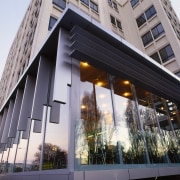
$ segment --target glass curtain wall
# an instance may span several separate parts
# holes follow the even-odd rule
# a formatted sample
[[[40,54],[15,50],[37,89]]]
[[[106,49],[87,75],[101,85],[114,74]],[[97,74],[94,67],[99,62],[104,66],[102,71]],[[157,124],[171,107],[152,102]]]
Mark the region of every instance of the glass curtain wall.
[[[9,138],[9,144],[5,144],[1,149],[2,151],[0,155],[1,160],[0,169],[0,173],[7,173],[29,171],[51,170],[58,169],[67,169],[68,165],[67,158],[68,154],[68,150],[69,120],[69,115],[70,111],[69,102],[69,96],[70,88],[68,88],[68,95],[66,104],[59,104],[55,107],[58,112],[60,111],[59,115],[56,119],[56,121],[52,118],[51,114],[53,106],[45,105],[43,107],[43,116],[41,121],[33,120],[28,117],[27,130],[25,131],[17,131],[16,138]],[[49,86],[49,91],[54,89]],[[52,81],[51,86],[54,85]]]
[[[75,138],[75,158],[77,162],[77,167],[85,165],[113,165],[118,164],[122,165],[145,164],[153,164],[180,163],[180,148],[179,144],[180,115],[179,107],[177,107],[175,103],[158,96],[136,85],[131,83],[128,79],[124,79],[116,76],[109,75],[109,74],[86,63],[80,62],[80,99],[81,105],[80,109],[81,113],[81,119],[76,123]]]

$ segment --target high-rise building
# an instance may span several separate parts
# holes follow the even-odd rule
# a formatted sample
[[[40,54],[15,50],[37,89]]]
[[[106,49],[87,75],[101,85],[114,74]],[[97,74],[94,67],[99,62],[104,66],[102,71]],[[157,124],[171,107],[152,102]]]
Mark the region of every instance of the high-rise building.
[[[177,76],[180,76],[180,22],[173,9],[169,0],[61,0],[32,0],[29,6],[12,45],[9,53],[0,84],[0,144],[1,172],[0,179],[18,179],[22,178],[37,179],[68,179],[77,180],[102,179],[106,180],[115,179],[141,179],[145,178],[156,179],[173,178],[178,180],[180,173],[180,80]]]
[[[180,43],[180,22],[173,9],[169,0],[152,0],[148,1],[136,0],[111,0],[101,1],[95,0],[91,1],[87,0],[44,0],[46,1],[38,0],[32,0],[29,6],[9,52],[3,75],[1,80],[0,91],[0,104],[1,106],[12,90],[15,84],[16,84],[31,60],[47,36],[53,26],[62,13],[68,3],[72,3],[88,15],[104,26],[129,42],[140,50],[154,59],[160,64],[164,66],[172,72],[180,76],[180,55],[179,51]]]

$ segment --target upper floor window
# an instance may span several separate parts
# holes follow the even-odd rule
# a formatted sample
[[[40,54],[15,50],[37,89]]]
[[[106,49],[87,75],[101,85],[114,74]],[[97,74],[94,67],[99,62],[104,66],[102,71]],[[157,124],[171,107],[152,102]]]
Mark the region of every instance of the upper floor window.
[[[50,17],[49,23],[48,30],[51,30],[56,22],[57,20],[57,19],[51,16]]]
[[[166,46],[159,51],[163,64],[164,63],[166,62],[175,56],[173,51],[170,45],[168,45]]]
[[[80,1],[89,6],[89,0],[80,0]]]
[[[161,64],[166,62],[171,59],[175,56],[173,51],[170,45],[170,44],[161,49],[157,52],[156,52],[150,56],[152,58],[156,61]]]
[[[98,12],[98,5],[96,4],[92,1],[90,1],[90,5],[91,9],[92,9],[97,12]]]
[[[118,6],[116,1],[112,0],[108,0],[109,5],[115,9],[117,12],[118,10]]]
[[[131,0],[130,2],[132,7],[133,7],[140,1],[138,0]]]
[[[136,20],[138,27],[139,27],[145,23],[146,21],[145,15],[143,14],[139,16]]]
[[[146,17],[148,19],[149,19],[154,15],[156,14],[156,10],[155,10],[154,6],[151,6],[150,8],[145,11]]]
[[[156,14],[156,10],[155,10],[154,6],[151,6],[150,8],[145,11],[145,13],[142,13],[136,20],[138,27],[139,27],[145,23],[146,21],[147,20],[151,18],[152,16]]]
[[[54,4],[61,8],[61,9],[65,9],[66,5],[66,0],[54,0],[52,1],[53,3]]]
[[[163,34],[164,34],[164,30],[161,23],[157,25],[152,29],[142,36],[142,40],[144,45],[145,46],[151,42],[155,39],[156,39]]]
[[[98,5],[92,1],[86,0],[79,0],[87,6],[90,7],[90,8],[98,13]]]
[[[161,64],[161,61],[158,53],[156,51],[155,53],[150,56],[150,57],[160,64]]]
[[[143,34],[142,39],[144,46],[145,46],[151,42],[153,41],[153,39],[150,31],[149,31],[144,35]]]
[[[162,24],[161,23],[156,26],[151,30],[153,35],[154,39],[158,38],[160,35],[164,34],[164,30]]]
[[[121,30],[122,30],[122,26],[120,21],[114,17],[115,16],[110,15],[110,19],[112,24],[117,27]]]

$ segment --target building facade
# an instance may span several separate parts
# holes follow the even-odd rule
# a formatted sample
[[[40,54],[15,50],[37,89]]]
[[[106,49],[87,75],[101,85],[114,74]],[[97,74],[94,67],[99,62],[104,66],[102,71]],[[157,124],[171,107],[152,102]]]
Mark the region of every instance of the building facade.
[[[112,1],[107,1],[107,7],[99,2],[79,1],[73,1],[67,4],[63,1],[53,1],[53,7],[50,1],[32,1],[27,12],[32,11],[31,7],[38,7],[35,22],[33,40],[31,44],[29,58],[25,58],[28,64],[15,81],[10,82],[15,84],[3,102],[0,113],[1,161],[1,172],[0,179],[72,179],[78,180],[101,179],[125,179],[162,178],[169,175],[178,180],[180,172],[180,145],[179,141],[180,135],[180,79],[174,74],[178,69],[178,53],[168,45],[171,41],[165,33],[168,29],[163,32],[162,27],[157,20],[158,4],[165,13],[163,4],[152,1],[149,7],[137,15],[134,21],[137,27],[136,33],[143,31],[142,36],[127,35],[125,29],[131,28],[120,17],[120,8],[131,8],[131,12],[135,14],[136,8],[145,7],[141,4],[147,1],[122,1],[118,2]],[[165,43],[167,51],[155,49],[160,60],[158,63],[144,53],[158,45],[161,41]],[[152,28],[146,32],[152,35],[162,32],[158,39],[154,39],[146,44],[143,28],[147,26]],[[179,40],[177,34],[178,30],[171,28],[171,23],[169,27],[178,45]],[[110,21],[108,26],[107,17],[102,16],[108,8],[112,11],[109,15]],[[158,23],[156,31],[150,24],[154,20]],[[170,73],[163,65],[172,68]],[[58,18],[60,11],[62,14],[56,22],[55,13]],[[119,20],[112,18],[118,13]],[[161,61],[168,55],[166,62]],[[41,32],[45,26],[52,30],[45,29]],[[134,41],[131,46],[130,39]],[[145,17],[145,21],[140,16]]]
[[[44,0],[46,1],[38,0],[32,0],[28,8],[25,16],[18,31],[10,50],[1,80],[0,91],[1,91],[0,98],[0,106],[2,106],[4,102],[26,68],[45,40],[48,34],[65,8],[67,4],[72,3],[84,12],[107,28],[126,40],[140,50],[154,59],[160,64],[164,66],[172,72],[179,76],[180,72],[179,50],[180,44],[180,22],[173,9],[169,0],[152,0],[148,1],[144,0],[117,0],[119,1],[111,0],[104,1],[92,0],[94,1],[86,0]]]

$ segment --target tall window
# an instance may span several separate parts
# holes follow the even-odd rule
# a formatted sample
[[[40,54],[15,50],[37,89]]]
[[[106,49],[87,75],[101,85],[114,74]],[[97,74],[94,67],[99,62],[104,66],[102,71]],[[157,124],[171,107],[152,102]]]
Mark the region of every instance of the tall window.
[[[154,38],[155,39],[158,38],[160,36],[165,33],[163,28],[161,24],[159,24],[152,29],[142,36],[142,40],[144,45],[145,46],[152,42]]]
[[[142,36],[142,40],[144,45],[145,46],[151,42],[153,41],[153,39],[150,31],[146,33],[146,34]]]
[[[109,5],[117,11],[118,11],[118,7],[117,2],[112,0],[108,0]]]
[[[143,14],[141,14],[136,20],[138,27],[139,27],[145,23],[146,21],[145,15]]]
[[[53,4],[54,4],[61,8],[61,9],[65,9],[66,5],[66,0],[53,0]]]
[[[114,17],[115,16],[110,15],[110,19],[112,24],[114,25],[112,26],[115,26],[121,30],[122,30],[122,26],[120,21]]]
[[[156,14],[156,10],[155,10],[154,6],[152,6],[147,10],[145,12],[147,20],[148,19],[149,19],[154,15]]]
[[[145,23],[147,18],[147,21],[149,19],[156,14],[156,10],[155,10],[154,6],[151,6],[150,8],[145,11],[145,13],[141,14],[136,20],[138,27],[139,27]]]
[[[165,46],[167,47],[162,48],[159,52],[163,63],[167,62],[167,61],[175,56],[173,51],[170,45]]]
[[[149,56],[157,62],[161,64],[161,61],[159,56],[157,52],[153,54],[151,56]]]
[[[132,7],[133,7],[140,1],[138,0],[131,0],[130,2]]]
[[[57,20],[57,19],[51,16],[50,17],[48,30],[51,30],[56,22]]]
[[[98,5],[92,1],[90,1],[90,8],[97,12],[98,12]]]
[[[80,1],[89,6],[89,0],[80,0]]]
[[[82,165],[91,166],[96,165],[95,168],[100,164],[104,166],[122,164],[120,165],[135,164],[174,163],[178,163],[180,162],[177,139],[172,133],[173,129],[178,131],[179,113],[175,111],[176,107],[174,103],[168,100],[162,98],[137,85],[132,83],[127,79],[122,79],[121,77],[109,75],[107,72],[85,63],[81,62],[80,65],[80,113],[81,117],[76,121],[75,138],[75,155],[76,165],[80,165],[82,169]]]
[[[161,23],[156,26],[151,30],[154,38],[155,39],[162,35],[163,33],[164,35],[164,30]]]

